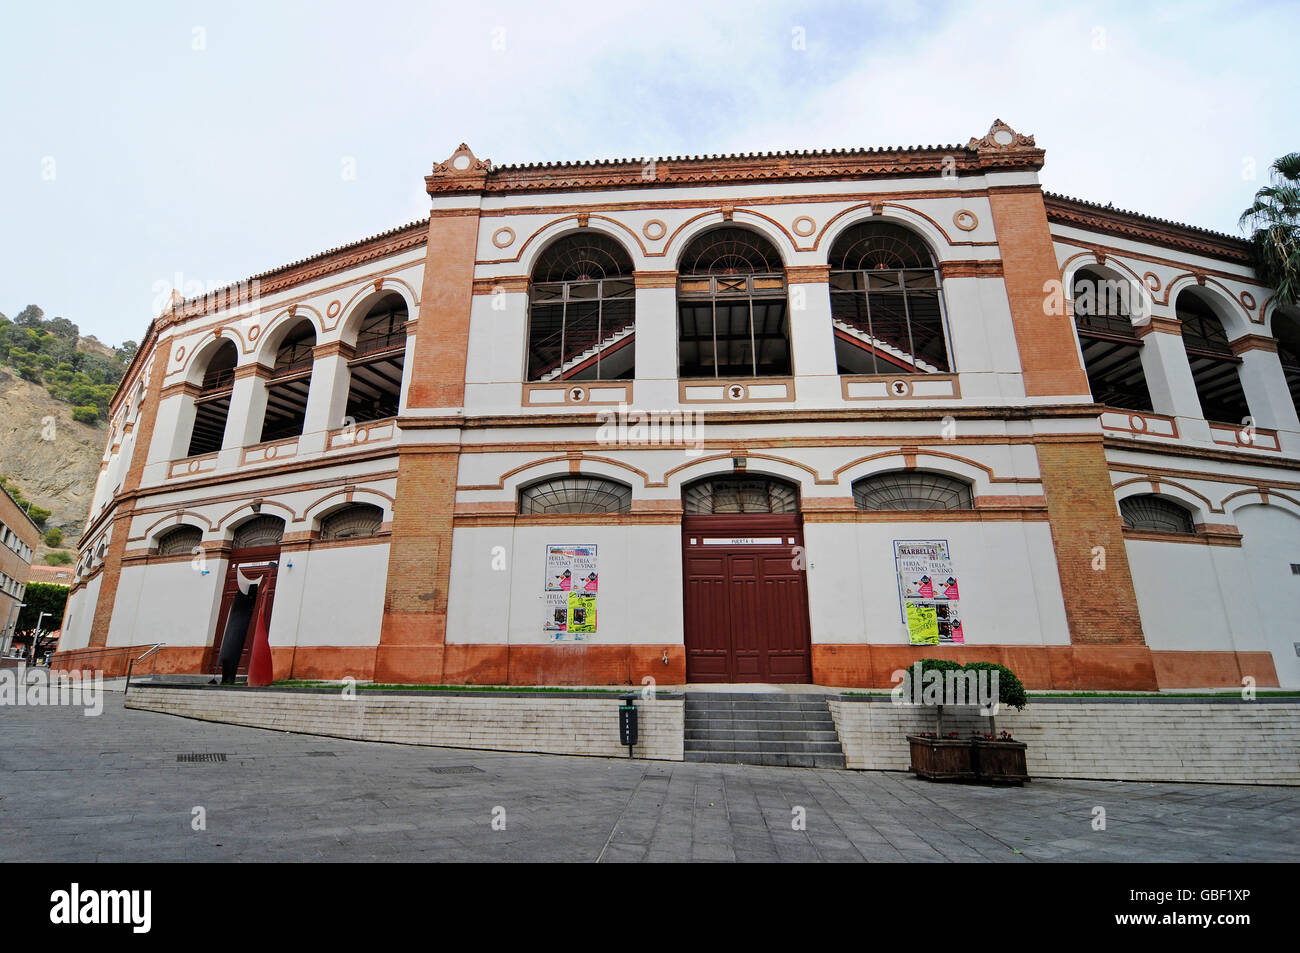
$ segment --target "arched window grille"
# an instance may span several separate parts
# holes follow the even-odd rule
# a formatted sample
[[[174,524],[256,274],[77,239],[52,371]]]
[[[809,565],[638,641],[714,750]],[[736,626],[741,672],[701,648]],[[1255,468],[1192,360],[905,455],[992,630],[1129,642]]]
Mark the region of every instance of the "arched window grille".
[[[320,538],[326,540],[348,539],[373,536],[379,533],[383,523],[383,512],[380,507],[370,504],[351,504],[323,517],[320,522]]]
[[[1132,319],[1134,308],[1133,296],[1137,294],[1130,281],[1107,276],[1095,268],[1083,267],[1076,272],[1072,290],[1074,317],[1092,396],[1096,402],[1127,410],[1151,411],[1153,407],[1145,378],[1141,356],[1143,345]]]
[[[554,241],[539,257],[531,276],[527,375],[529,381],[586,380],[609,380],[631,378],[634,373],[635,293],[632,261],[621,244],[596,231],[581,231]]]
[[[202,532],[198,527],[184,525],[169,529],[159,535],[157,539],[157,556],[190,555],[201,544]]]
[[[848,229],[836,241],[829,254],[831,306],[840,374],[943,373],[952,369],[946,337],[940,276],[937,261],[926,243],[910,230],[889,222],[863,222]]]
[[[238,354],[235,344],[229,340],[225,340],[214,351],[208,361],[201,381],[199,394],[195,398],[195,418],[186,456],[194,456],[215,452],[221,448],[228,415]]]
[[[727,377],[782,376],[791,374],[788,303],[784,268],[776,249],[762,236],[741,228],[721,227],[701,234],[686,248],[678,268],[679,377]]]
[[[798,495],[795,487],[784,481],[758,476],[723,476],[710,478],[688,485],[683,491],[683,508],[686,515],[753,514],[789,514],[798,512]]]
[[[232,547],[236,550],[277,545],[281,542],[284,531],[284,521],[277,517],[265,515],[255,517],[240,525],[234,532]]]
[[[960,480],[944,475],[925,471],[906,470],[874,474],[855,481],[853,491],[855,505],[862,510],[969,510],[975,507],[970,485]]]
[[[1180,293],[1176,301],[1176,316],[1181,322],[1182,337],[1203,414],[1207,420],[1238,425],[1251,413],[1240,381],[1239,370],[1242,359],[1233,353],[1223,324],[1210,305],[1189,288]]]
[[[287,332],[277,351],[275,363],[266,386],[267,402],[260,440],[264,442],[283,439],[300,435],[304,424],[316,339],[314,327],[308,320],[302,320]]]
[[[407,333],[408,311],[405,301],[399,294],[382,296],[367,312],[360,323],[353,355],[349,362],[349,388],[345,414],[357,423],[389,418],[397,415],[400,401]]]
[[[630,511],[631,487],[615,481],[573,474],[539,481],[521,489],[519,505],[521,515],[542,514],[625,513]]]
[[[1125,526],[1137,530],[1191,534],[1195,532],[1192,514],[1185,508],[1164,498],[1151,494],[1124,497],[1118,504]]]

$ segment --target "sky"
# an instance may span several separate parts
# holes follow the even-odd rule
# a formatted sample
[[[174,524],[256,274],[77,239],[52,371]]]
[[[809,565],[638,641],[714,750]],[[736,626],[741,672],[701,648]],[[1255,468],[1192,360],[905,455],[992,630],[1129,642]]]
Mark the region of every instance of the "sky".
[[[1300,72],[1294,60],[1300,3],[996,2],[692,2],[621,0],[581,3],[430,2],[74,3],[45,0],[7,8],[0,40],[0,312],[12,317],[31,302],[111,344],[140,339],[169,287],[220,286],[423,217],[430,208],[422,177],[463,141],[494,164],[795,149],[963,144],[1000,118],[1047,150],[1044,189],[1232,234],[1275,157],[1300,149]]]

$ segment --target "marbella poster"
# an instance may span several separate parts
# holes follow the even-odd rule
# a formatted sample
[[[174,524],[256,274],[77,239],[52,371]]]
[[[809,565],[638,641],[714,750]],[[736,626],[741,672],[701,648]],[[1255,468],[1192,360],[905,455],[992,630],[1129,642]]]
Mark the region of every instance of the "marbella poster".
[[[965,634],[960,615],[960,591],[946,540],[894,540],[893,544],[903,621],[907,628],[910,643],[916,645],[965,644]]]
[[[596,604],[599,584],[596,545],[548,544],[546,549],[544,599],[545,618],[544,631],[555,641],[582,641],[596,632],[597,609]]]

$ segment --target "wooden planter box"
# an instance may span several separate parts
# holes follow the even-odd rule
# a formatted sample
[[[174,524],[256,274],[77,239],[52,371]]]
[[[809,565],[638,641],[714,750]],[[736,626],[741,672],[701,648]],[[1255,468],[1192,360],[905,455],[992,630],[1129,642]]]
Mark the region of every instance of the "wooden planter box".
[[[937,781],[970,781],[976,779],[972,763],[972,747],[969,739],[931,738],[916,736],[907,736],[911,749],[911,770],[920,778]]]
[[[971,739],[970,743],[972,768],[979,781],[998,784],[1021,785],[1028,779],[1026,761],[1026,743],[1009,740]]]

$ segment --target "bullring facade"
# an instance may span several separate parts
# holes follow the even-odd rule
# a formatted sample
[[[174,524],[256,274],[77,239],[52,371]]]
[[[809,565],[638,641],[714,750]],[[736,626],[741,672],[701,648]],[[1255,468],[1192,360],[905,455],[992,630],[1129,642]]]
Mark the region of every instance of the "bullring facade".
[[[159,671],[212,673],[241,593],[267,618],[276,677],[448,683],[589,684],[775,681],[886,687],[893,672],[925,654],[1006,662],[1034,689],[1300,685],[1300,421],[1300,330],[1254,275],[1245,241],[1041,191],[1042,149],[1001,122],[965,145],[493,167],[463,145],[428,176],[429,218],[170,306],[152,323],[120,390],[55,664],[103,659],[102,647],[160,644]]]

